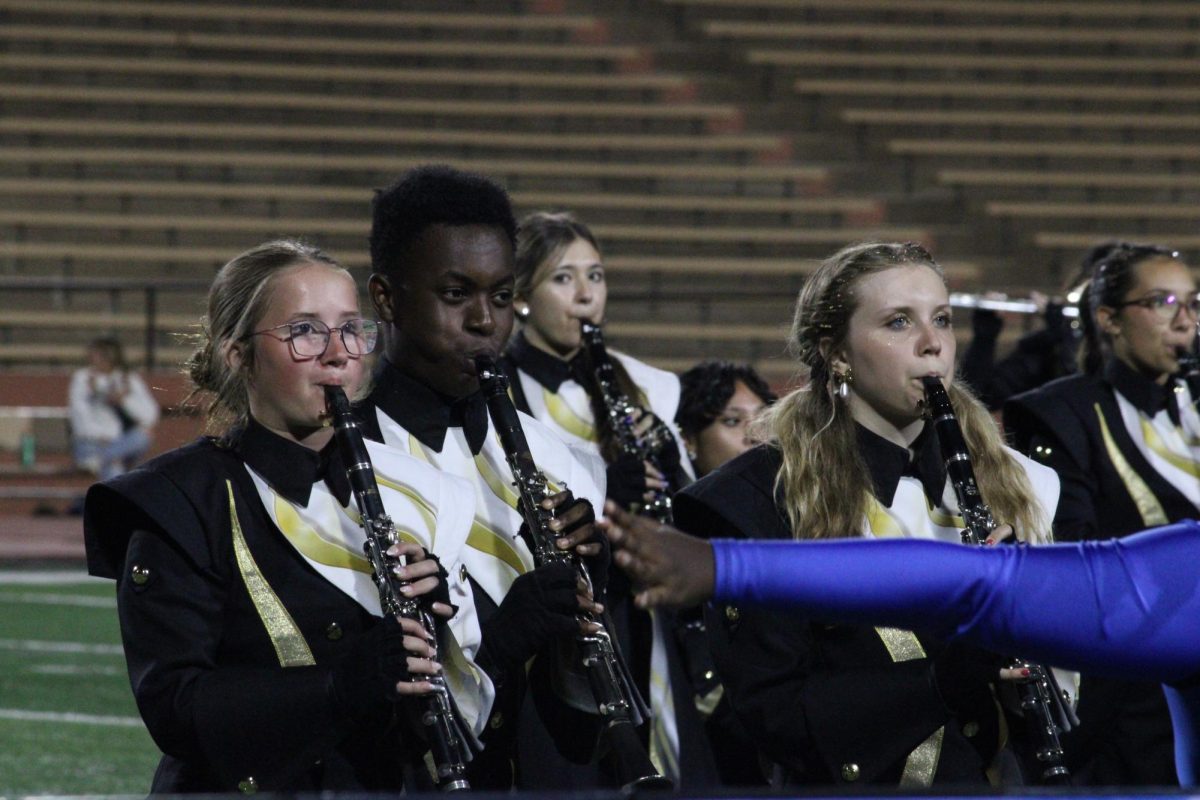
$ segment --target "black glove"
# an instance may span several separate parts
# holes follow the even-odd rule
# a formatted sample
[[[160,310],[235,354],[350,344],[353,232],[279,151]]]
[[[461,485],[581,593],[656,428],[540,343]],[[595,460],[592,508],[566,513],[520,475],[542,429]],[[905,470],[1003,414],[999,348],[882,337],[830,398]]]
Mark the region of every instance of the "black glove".
[[[671,485],[670,490],[674,491],[683,488],[679,478],[681,470],[680,450],[676,439],[669,426],[659,418],[655,417],[655,425],[661,427],[662,445],[655,453],[656,464]]]
[[[519,669],[547,643],[556,637],[576,632],[579,627],[574,615],[579,611],[576,596],[576,570],[567,563],[555,563],[541,566],[516,578],[496,612],[483,624],[480,660],[505,671]]]
[[[1001,656],[964,644],[951,643],[932,661],[932,672],[935,685],[947,709],[954,715],[964,714],[979,709],[983,703],[992,704],[992,695],[988,685],[999,681],[999,674],[1002,664]]]
[[[588,544],[595,543],[601,545],[601,551],[595,555],[584,557],[583,560],[591,579],[594,599],[598,602],[603,603],[608,580],[609,566],[611,562],[611,547],[606,535],[598,527],[593,527],[592,534],[584,543]],[[560,516],[581,503],[587,507],[585,515],[578,521],[560,531],[560,535],[568,535],[582,527],[596,522],[594,510],[587,500],[576,497],[572,502],[561,507],[556,513]]]
[[[625,510],[644,503],[644,495],[647,490],[644,460],[634,455],[623,455],[606,466],[607,497]]]
[[[407,664],[408,653],[403,644],[404,631],[395,617],[387,616],[361,636],[346,655],[331,670],[329,684],[332,700],[354,719],[361,719],[385,711],[390,717],[392,704],[399,698],[395,690],[396,683],[410,679]]]
[[[431,560],[437,563],[438,569],[436,576],[438,580],[437,586],[431,591],[416,598],[421,603],[428,606],[438,602],[454,607],[450,600],[448,573],[436,555],[426,550],[425,555],[425,560]],[[440,628],[447,621],[439,615],[433,614],[433,618]]]

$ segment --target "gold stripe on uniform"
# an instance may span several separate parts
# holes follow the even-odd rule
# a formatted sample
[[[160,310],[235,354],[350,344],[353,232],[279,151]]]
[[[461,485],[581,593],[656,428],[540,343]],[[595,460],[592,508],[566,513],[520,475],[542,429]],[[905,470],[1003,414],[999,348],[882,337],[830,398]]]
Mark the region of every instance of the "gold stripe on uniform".
[[[942,725],[910,753],[906,760],[899,786],[905,788],[922,788],[931,786],[940,756],[945,729]],[[926,653],[916,635],[909,631],[895,628],[877,627],[876,631],[880,637],[893,661],[900,662],[925,658]]]
[[[251,599],[267,632],[282,667],[309,666],[316,663],[311,651],[298,627],[261,572],[250,551],[238,519],[231,481],[227,480],[233,547],[239,571]]]
[[[517,551],[504,537],[483,524],[476,518],[472,523],[466,542],[467,546],[498,559],[507,564],[519,574],[523,574],[529,570]]]
[[[593,442],[598,441],[596,429],[593,423],[581,417],[556,393],[551,392],[543,387],[543,399],[548,413],[552,420],[564,430],[578,438]]]
[[[1168,520],[1161,504],[1145,482],[1127,461],[1112,437],[1099,403],[1095,403],[1094,408],[1098,418],[1100,429],[1109,458],[1135,504],[1146,527],[1168,524]]]
[[[1200,478],[1200,464],[1195,460],[1169,450],[1154,427],[1148,420],[1141,419],[1141,428],[1144,440],[1150,449],[1173,466],[1193,477]]]
[[[314,528],[303,520],[293,506],[279,495],[275,495],[274,502],[275,521],[281,532],[300,552],[315,562],[332,567],[348,569],[371,575],[371,565],[363,555],[353,552],[341,544],[327,540]]]

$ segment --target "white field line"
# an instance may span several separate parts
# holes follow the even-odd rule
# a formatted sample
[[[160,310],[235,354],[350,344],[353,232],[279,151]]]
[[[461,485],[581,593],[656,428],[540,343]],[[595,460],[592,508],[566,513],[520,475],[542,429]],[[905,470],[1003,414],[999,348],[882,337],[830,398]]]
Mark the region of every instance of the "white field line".
[[[127,671],[123,668],[115,666],[51,664],[42,664],[30,667],[27,671],[36,674],[63,676],[96,676],[109,677],[124,676]]]
[[[103,582],[110,582],[105,579],[93,577],[79,570],[0,570],[0,586],[17,585],[44,585],[67,584],[73,585],[90,584],[94,585]]]
[[[0,650],[30,652],[81,654],[124,656],[124,651],[120,645],[110,644],[92,644],[76,642],[14,639],[0,639]]]
[[[0,603],[13,603],[112,609],[116,607],[116,597],[92,597],[84,595],[26,593],[8,592],[0,591]]]
[[[0,708],[0,719],[19,721],[86,724],[106,726],[129,727],[142,727],[144,723],[139,717],[132,717],[86,714],[71,712],[55,712]]]

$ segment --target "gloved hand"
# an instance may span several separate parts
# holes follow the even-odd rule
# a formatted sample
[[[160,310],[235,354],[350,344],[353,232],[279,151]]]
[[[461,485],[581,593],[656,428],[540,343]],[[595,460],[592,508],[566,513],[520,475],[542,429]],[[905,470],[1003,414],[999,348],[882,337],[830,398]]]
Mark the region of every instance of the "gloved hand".
[[[623,455],[606,466],[607,497],[624,509],[628,509],[644,502],[643,496],[646,491],[646,470],[642,459],[633,455]]]
[[[989,684],[999,681],[1002,658],[996,654],[967,645],[951,643],[932,661],[932,672],[935,685],[947,709],[954,715],[966,713],[979,708],[981,703],[991,704],[992,696]]]
[[[589,535],[575,545],[594,545],[597,549],[596,553],[581,554],[585,566],[591,579],[594,598],[597,602],[603,603],[607,585],[611,551],[607,537],[602,530],[595,526],[595,513],[590,503],[583,498],[576,498],[556,508],[556,517],[566,523],[558,533],[561,537],[568,537],[577,532],[585,532]],[[588,547],[584,552],[594,548]]]
[[[553,638],[578,632],[578,625],[575,615],[579,608],[576,596],[576,570],[568,564],[546,564],[516,578],[496,612],[482,626],[481,660],[506,671],[520,668]]]
[[[329,687],[333,701],[353,718],[360,719],[378,713],[384,708],[390,716],[392,703],[399,699],[396,689],[396,683],[409,680],[408,659],[411,654],[405,647],[405,634],[396,618],[388,616],[365,632],[342,659],[330,671]]]

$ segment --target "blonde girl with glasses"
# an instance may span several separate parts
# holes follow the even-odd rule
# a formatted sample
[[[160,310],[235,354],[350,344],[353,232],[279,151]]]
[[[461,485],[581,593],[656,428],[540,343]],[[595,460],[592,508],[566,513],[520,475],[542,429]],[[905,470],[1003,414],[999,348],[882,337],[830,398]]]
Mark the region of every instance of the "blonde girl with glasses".
[[[338,386],[352,398],[364,387],[365,358],[376,346],[375,324],[362,318],[355,281],[333,258],[303,243],[272,241],[236,256],[219,271],[210,289],[200,345],[187,366],[196,391],[209,397],[207,436],[154,459],[135,471],[92,487],[84,505],[89,572],[116,580],[119,618],[133,692],[147,728],[163,755],[150,787],[151,793],[288,791],[390,792],[431,787],[411,699],[434,690],[427,677],[442,673],[460,701],[461,714],[477,733],[491,701],[491,683],[471,662],[477,642],[444,623],[432,636],[412,620],[381,617],[379,598],[363,550],[364,533],[326,410],[325,387]],[[388,552],[405,563],[397,574],[413,596],[426,596],[442,619],[454,614],[451,600],[432,546],[447,565],[468,536],[470,487],[388,447],[368,443],[381,497],[402,540]]]

